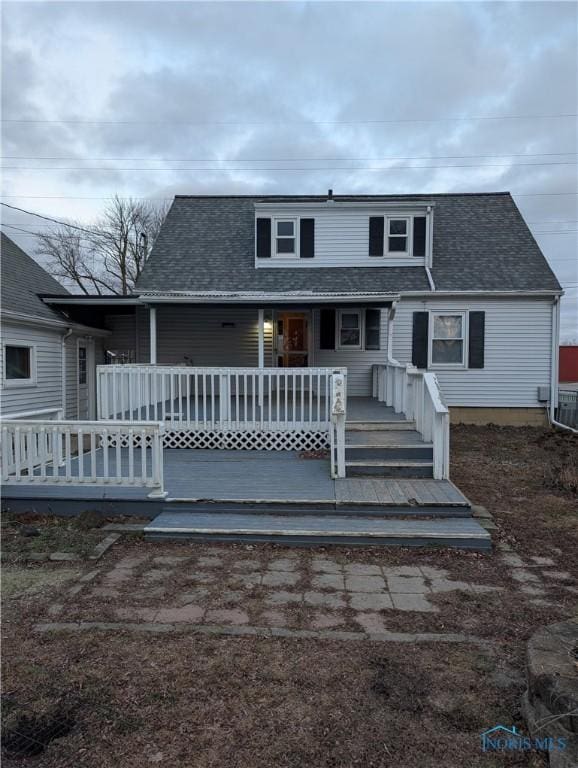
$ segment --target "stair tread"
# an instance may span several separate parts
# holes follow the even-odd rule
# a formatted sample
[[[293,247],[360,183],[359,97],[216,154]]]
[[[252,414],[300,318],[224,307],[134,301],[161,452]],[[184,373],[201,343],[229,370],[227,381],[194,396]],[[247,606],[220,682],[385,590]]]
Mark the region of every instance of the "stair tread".
[[[371,518],[340,516],[290,516],[179,512],[163,512],[144,528],[145,534],[175,533],[242,534],[301,536],[352,536],[383,538],[398,538],[416,536],[431,538],[473,539],[490,541],[490,535],[474,518],[433,518],[425,520]]]
[[[359,459],[355,460],[346,460],[345,465],[354,467],[357,466],[375,466],[398,467],[429,467],[433,466],[433,462],[429,460],[411,459],[406,460],[404,459],[389,460],[385,459]]]
[[[408,443],[370,443],[372,442],[354,443],[346,442],[344,446],[348,449],[351,448],[356,449],[356,448],[379,449],[416,449],[433,448],[433,443],[416,442]]]

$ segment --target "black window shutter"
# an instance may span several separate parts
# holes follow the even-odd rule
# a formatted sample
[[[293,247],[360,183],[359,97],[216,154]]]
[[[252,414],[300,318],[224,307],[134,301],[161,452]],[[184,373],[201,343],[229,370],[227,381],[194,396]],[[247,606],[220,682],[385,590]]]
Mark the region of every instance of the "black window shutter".
[[[257,218],[256,223],[256,232],[257,246],[256,248],[257,258],[271,258],[271,218]]]
[[[428,340],[429,312],[413,312],[413,319],[412,356],[412,362],[417,368],[426,369],[428,362]]]
[[[484,368],[485,329],[485,312],[481,311],[471,311],[469,314],[469,354],[468,367],[476,369]]]
[[[335,309],[320,309],[320,350],[335,350]]]
[[[380,350],[380,336],[381,310],[377,309],[365,309],[365,350]]]
[[[384,219],[383,215],[378,217],[369,217],[369,256],[377,256],[379,257],[384,255]]]
[[[413,222],[413,256],[420,257],[425,257],[426,235],[426,217],[414,217]]]
[[[300,220],[300,258],[314,258],[314,239],[315,219],[311,218],[304,218]]]

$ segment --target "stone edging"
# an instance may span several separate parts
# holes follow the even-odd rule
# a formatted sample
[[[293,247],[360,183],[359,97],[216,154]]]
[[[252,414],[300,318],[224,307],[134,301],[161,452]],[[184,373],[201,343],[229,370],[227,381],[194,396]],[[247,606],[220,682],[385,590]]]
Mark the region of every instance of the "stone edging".
[[[578,618],[547,626],[532,636],[527,645],[527,669],[528,687],[522,702],[522,710],[532,737],[557,737],[566,739],[566,750],[548,752],[550,768],[575,768],[578,764],[578,660],[575,656],[578,646]]]

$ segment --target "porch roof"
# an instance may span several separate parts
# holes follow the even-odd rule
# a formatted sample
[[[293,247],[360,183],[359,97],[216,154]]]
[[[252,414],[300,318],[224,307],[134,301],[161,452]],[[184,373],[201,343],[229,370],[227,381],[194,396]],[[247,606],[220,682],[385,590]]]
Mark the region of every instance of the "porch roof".
[[[179,291],[165,293],[157,292],[141,293],[139,297],[142,302],[148,303],[236,304],[259,307],[281,305],[317,305],[322,304],[339,305],[344,304],[367,305],[389,305],[400,298],[399,294],[390,292],[339,292],[305,291],[205,291],[201,292]]]

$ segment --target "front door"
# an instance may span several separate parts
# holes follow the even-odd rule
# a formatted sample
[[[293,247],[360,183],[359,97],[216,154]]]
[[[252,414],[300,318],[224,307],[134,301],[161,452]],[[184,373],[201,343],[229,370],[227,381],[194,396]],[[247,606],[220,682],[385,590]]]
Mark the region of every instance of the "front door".
[[[278,315],[277,320],[277,366],[282,367],[308,367],[308,348],[308,315],[304,313],[283,312]]]

